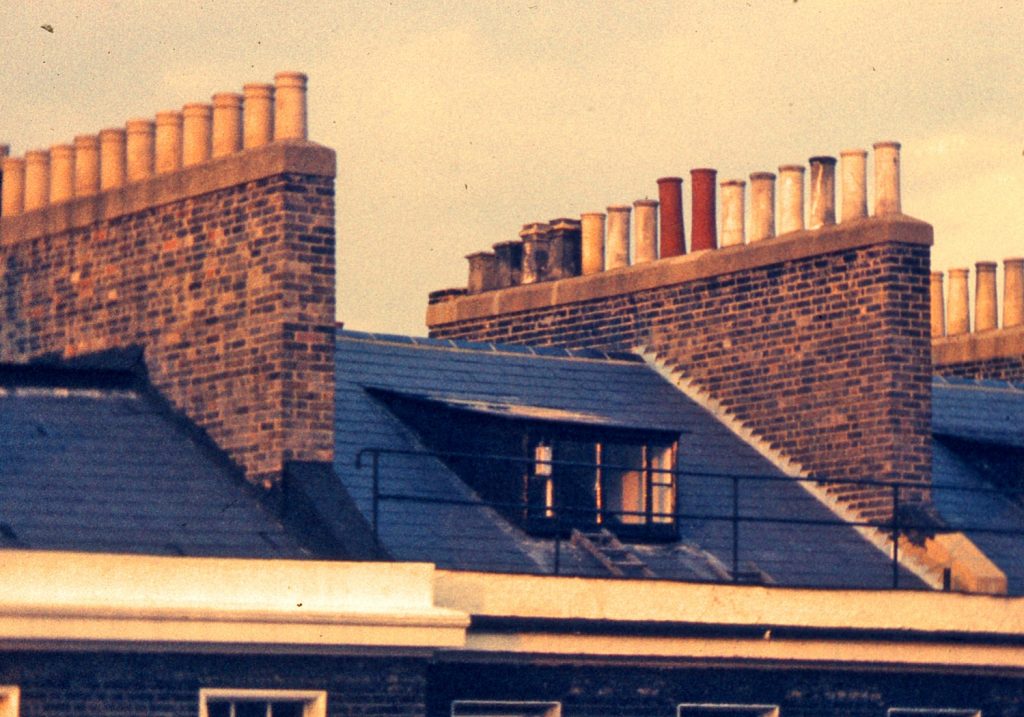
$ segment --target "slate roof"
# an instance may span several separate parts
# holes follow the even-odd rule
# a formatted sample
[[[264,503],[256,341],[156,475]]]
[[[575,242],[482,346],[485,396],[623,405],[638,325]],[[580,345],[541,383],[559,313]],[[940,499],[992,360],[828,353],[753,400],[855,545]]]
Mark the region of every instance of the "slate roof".
[[[1024,388],[1007,382],[948,378],[936,378],[933,382],[933,497],[940,515],[951,528],[960,529],[1006,574],[1010,594],[1024,594],[1024,509],[1021,502],[1007,494],[1013,486],[993,484],[985,470],[988,456],[995,457],[1009,450],[1024,448]]]
[[[530,417],[579,415],[596,422],[681,433],[678,511],[689,516],[731,516],[733,475],[769,477],[775,480],[741,480],[739,507],[742,517],[836,521],[836,517],[794,481],[786,478],[740,438],[635,355],[439,340],[339,331],[336,337],[335,473],[368,521],[373,513],[371,470],[355,466],[358,451],[370,447],[401,451],[422,451],[417,435],[372,395],[379,390],[492,412]],[[380,492],[418,498],[414,501],[390,499],[379,502],[379,532],[384,547],[396,560],[428,560],[447,568],[549,573],[553,560],[553,541],[528,536],[489,508],[471,505],[480,499],[441,462],[428,456],[387,454],[380,457]],[[740,570],[756,569],[778,584],[835,587],[887,587],[892,583],[889,560],[850,527],[761,523],[745,520],[740,525]],[[720,580],[732,562],[732,529],[730,521],[691,517],[683,521],[678,544],[634,546],[659,577],[693,580]],[[607,575],[593,560],[564,546],[560,557],[563,572]],[[903,573],[903,586],[921,586],[913,577]]]
[[[99,371],[67,371],[27,366],[0,366],[0,548],[16,548],[169,555],[286,558],[306,557],[305,551],[209,449],[199,443],[144,391],[136,390],[122,374]]]

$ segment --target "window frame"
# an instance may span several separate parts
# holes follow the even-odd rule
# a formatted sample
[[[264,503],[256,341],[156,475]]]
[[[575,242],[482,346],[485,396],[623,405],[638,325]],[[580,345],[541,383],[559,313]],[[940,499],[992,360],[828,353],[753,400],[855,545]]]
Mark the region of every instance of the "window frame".
[[[886,717],[982,717],[982,710],[971,708],[955,708],[949,707],[945,708],[929,707],[891,707],[887,709]]]
[[[20,687],[15,685],[0,685],[0,717],[18,717],[20,708]]]
[[[676,711],[676,717],[686,717],[684,710],[700,711],[706,714],[727,711],[749,711],[752,717],[779,717],[780,711],[779,705],[775,704],[745,703],[678,703]]]
[[[528,701],[506,700],[452,700],[449,717],[505,717],[510,714],[528,714],[532,717],[561,717],[562,704],[558,701]],[[476,708],[460,710],[459,707],[470,707]]]
[[[316,690],[268,689],[250,688],[201,688],[198,695],[199,707],[199,717],[209,717],[207,705],[209,701],[258,702],[291,701],[303,703],[303,717],[326,717],[327,697],[326,691]]]

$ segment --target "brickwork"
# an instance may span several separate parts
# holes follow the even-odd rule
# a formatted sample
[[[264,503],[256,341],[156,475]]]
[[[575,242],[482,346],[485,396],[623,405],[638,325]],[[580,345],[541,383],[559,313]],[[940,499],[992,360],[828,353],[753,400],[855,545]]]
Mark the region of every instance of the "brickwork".
[[[303,142],[271,145],[101,194],[0,221],[0,361],[22,361],[48,354],[71,356],[124,346],[143,346],[150,379],[174,406],[202,428],[243,468],[251,481],[269,486],[277,482],[285,459],[326,461],[332,458],[334,289],[333,151]]]
[[[932,352],[935,375],[979,379],[993,379],[1019,382],[1024,380],[1024,327],[1012,327],[958,336],[933,339]]]
[[[928,482],[930,475],[930,334],[928,301],[930,226],[909,220],[864,220],[854,230],[832,227],[825,242],[818,232],[805,232],[772,242],[638,266],[603,280],[615,290],[594,292],[587,282],[602,281],[602,275],[552,282],[550,302],[517,299],[514,294],[541,291],[530,286],[503,290],[508,297],[467,297],[429,307],[431,337],[614,349],[650,347],[775,448],[816,475],[838,479]],[[872,516],[887,514],[890,490],[852,486],[840,491],[854,508]],[[643,272],[657,272],[665,278],[659,283],[646,280]],[[676,262],[678,268],[658,269],[664,262]],[[519,310],[501,311],[503,301]],[[702,271],[701,262],[719,264]]]
[[[456,665],[438,665],[430,671],[427,717],[448,717],[452,700],[505,701],[523,700],[560,702],[563,717],[676,717],[679,704],[719,704],[778,705],[783,717],[817,717],[823,715],[885,717],[889,707],[979,709],[985,717],[1020,715],[1024,710],[1024,686],[1019,679],[962,674],[939,674],[925,672],[804,670],[781,667],[756,669],[680,667],[615,667],[551,665]]]
[[[424,660],[345,657],[268,655],[247,656],[24,652],[16,654],[0,654],[0,684],[20,687],[21,717],[134,717],[141,714],[153,717],[195,717],[198,713],[200,688],[323,690],[327,691],[327,714],[332,717],[422,717],[424,713],[425,667]]]

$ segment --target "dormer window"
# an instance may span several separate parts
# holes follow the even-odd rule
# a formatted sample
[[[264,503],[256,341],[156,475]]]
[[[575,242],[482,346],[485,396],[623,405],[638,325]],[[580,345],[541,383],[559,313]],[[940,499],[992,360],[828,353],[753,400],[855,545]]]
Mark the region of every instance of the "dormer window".
[[[521,406],[501,409],[495,404],[479,405],[381,392],[373,392],[395,416],[415,431],[428,451],[436,452],[443,462],[483,499],[493,504],[498,511],[530,533],[538,535],[568,534],[573,528],[584,530],[607,528],[622,537],[632,540],[676,540],[676,478],[678,433],[572,421],[573,415],[555,415],[554,411]]]

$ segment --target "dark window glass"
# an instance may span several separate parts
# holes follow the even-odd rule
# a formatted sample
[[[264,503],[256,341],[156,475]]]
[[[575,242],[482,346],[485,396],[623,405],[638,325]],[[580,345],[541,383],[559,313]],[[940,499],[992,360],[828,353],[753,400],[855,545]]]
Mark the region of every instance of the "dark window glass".
[[[295,701],[281,701],[272,703],[272,717],[302,717],[303,713],[303,704]]]
[[[235,702],[235,711],[236,717],[267,717],[266,702],[244,702]]]
[[[229,717],[230,713],[230,702],[209,702],[207,705],[207,712],[209,717]]]

